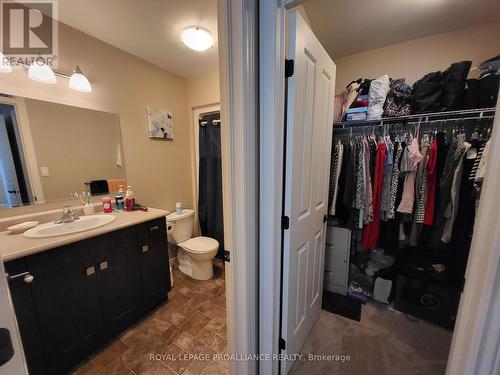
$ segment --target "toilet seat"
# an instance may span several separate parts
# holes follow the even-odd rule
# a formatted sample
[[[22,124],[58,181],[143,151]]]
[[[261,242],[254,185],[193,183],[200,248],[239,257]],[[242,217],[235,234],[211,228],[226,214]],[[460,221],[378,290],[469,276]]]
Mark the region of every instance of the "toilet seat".
[[[188,251],[195,253],[208,253],[217,249],[219,245],[218,241],[208,237],[201,236],[197,237],[191,238],[177,245]]]

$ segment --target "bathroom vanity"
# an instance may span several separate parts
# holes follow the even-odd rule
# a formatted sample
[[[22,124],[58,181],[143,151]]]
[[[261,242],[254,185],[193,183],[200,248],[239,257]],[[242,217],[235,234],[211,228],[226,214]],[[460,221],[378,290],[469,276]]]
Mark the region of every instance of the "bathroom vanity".
[[[170,285],[169,263],[165,219],[166,211],[150,209],[149,212],[119,213],[114,222],[98,229],[67,236],[39,239],[26,238],[21,235],[9,235],[4,232],[0,233],[0,251],[10,283],[10,289],[30,374],[62,374],[83,360],[166,300]]]

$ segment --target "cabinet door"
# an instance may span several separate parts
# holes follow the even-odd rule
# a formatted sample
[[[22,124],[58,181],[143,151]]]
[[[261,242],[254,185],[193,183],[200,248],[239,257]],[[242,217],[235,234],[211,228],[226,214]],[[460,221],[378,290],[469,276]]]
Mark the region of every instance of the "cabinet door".
[[[32,285],[36,308],[38,313],[41,335],[47,358],[47,366],[49,374],[56,374],[63,373],[68,369],[81,361],[103,343],[102,326],[100,312],[97,273],[94,262],[87,262],[76,264],[39,278],[35,278]],[[66,251],[72,251],[69,247]]]
[[[139,243],[141,255],[142,273],[144,293],[144,301],[146,310],[150,310],[167,300],[167,294],[170,289],[170,279],[168,249],[165,217],[142,224],[138,227],[139,231]]]
[[[108,339],[115,336],[136,321],[144,311],[142,283],[141,276],[140,254],[137,248],[136,234],[135,227],[115,232],[102,237],[101,243],[105,248],[102,256],[98,258],[97,265],[100,291],[103,310],[103,319]]]
[[[23,258],[6,263],[5,268],[10,277],[15,277],[9,283],[10,292],[15,312],[24,352],[29,372],[30,375],[41,375],[46,374],[44,355],[36,312],[33,300],[31,284],[28,277],[25,282],[24,276],[16,277],[16,275],[21,275],[26,272],[25,264]]]

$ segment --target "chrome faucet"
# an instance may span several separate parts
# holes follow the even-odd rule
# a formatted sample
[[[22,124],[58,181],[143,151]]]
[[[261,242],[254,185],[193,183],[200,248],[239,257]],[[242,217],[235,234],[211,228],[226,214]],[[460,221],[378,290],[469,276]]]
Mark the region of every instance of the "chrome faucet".
[[[68,223],[73,222],[79,218],[75,213],[72,207],[67,205],[66,204],[63,208],[63,215],[61,219],[55,222],[57,224],[64,223]]]

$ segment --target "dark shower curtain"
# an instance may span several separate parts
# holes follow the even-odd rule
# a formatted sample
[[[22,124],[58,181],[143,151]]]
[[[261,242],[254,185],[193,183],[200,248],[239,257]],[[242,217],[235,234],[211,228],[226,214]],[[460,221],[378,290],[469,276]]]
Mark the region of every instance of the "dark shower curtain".
[[[224,247],[223,224],[222,182],[221,148],[220,113],[203,115],[199,122],[199,193],[198,208],[201,231],[202,235],[216,239],[219,243],[219,248],[218,257],[222,257]]]

